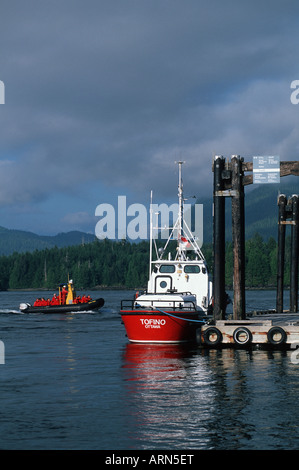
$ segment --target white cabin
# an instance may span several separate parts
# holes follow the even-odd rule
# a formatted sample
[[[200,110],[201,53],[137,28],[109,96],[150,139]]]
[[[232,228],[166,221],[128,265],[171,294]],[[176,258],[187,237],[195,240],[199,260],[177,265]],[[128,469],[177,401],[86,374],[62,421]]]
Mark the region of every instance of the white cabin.
[[[147,292],[150,294],[190,294],[194,295],[196,307],[200,309],[207,310],[211,300],[212,288],[205,261],[201,260],[186,260],[182,261],[160,260],[155,263],[148,284]]]

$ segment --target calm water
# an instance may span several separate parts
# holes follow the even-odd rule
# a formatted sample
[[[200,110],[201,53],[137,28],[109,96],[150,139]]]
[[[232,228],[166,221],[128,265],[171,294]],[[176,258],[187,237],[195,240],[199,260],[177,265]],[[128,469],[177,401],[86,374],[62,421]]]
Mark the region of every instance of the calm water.
[[[245,351],[241,350],[203,351],[196,347],[162,346],[129,345],[118,312],[121,298],[131,298],[132,292],[104,291],[99,293],[89,292],[94,297],[105,297],[106,304],[101,313],[62,315],[20,314],[18,308],[20,301],[33,301],[38,293],[0,292],[0,339],[5,343],[5,364],[0,365],[0,449],[100,449],[105,450],[178,449],[299,449],[299,365],[292,364],[289,352]],[[275,292],[247,292],[248,308],[273,308],[275,304]]]

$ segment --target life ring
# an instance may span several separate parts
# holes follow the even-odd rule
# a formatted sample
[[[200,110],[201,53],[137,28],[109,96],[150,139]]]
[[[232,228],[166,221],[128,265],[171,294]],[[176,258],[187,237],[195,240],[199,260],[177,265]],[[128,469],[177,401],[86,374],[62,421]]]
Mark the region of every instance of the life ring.
[[[206,329],[203,334],[204,342],[209,345],[212,346],[213,346],[217,345],[221,343],[223,338],[222,339],[222,334],[220,330],[218,328],[214,327],[210,327]]]
[[[285,343],[287,339],[287,335],[284,329],[280,327],[276,326],[274,326],[267,332],[267,336],[268,342],[272,344],[273,345],[277,345]]]
[[[244,327],[239,327],[234,331],[233,336],[234,342],[238,344],[239,345],[246,345],[251,343],[252,341],[252,334],[250,330]]]

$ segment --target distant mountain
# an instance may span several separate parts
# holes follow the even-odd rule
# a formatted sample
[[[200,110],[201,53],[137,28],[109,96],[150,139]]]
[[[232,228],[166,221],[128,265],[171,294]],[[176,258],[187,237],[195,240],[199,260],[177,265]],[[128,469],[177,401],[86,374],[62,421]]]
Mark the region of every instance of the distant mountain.
[[[280,184],[269,184],[245,187],[245,235],[246,239],[251,238],[257,232],[262,236],[265,241],[271,237],[277,238],[278,211],[277,200],[279,194],[285,194],[288,198],[295,194],[299,194],[299,179],[295,177],[286,177],[282,179]],[[204,243],[210,243],[213,239],[213,217],[212,219],[213,197],[197,201],[203,204],[204,218]],[[231,241],[231,198],[226,196],[226,238]],[[287,234],[290,232],[287,229]]]
[[[65,233],[60,233],[54,236],[42,236],[30,232],[18,230],[13,230],[2,227],[0,227],[0,255],[9,255],[15,252],[31,252],[37,250],[41,250],[55,247],[59,248],[67,246],[78,245],[91,242],[95,240],[95,235],[85,233],[78,231],[72,231]]]
[[[279,193],[284,193],[288,198],[295,194],[299,194],[299,179],[295,177],[287,177],[281,179],[281,184],[273,184],[259,185],[255,187],[252,185],[245,188],[245,235],[247,239],[250,238],[257,232],[262,236],[265,241],[271,236],[277,239],[277,231],[278,213],[277,198]],[[54,236],[43,236],[25,231],[8,229],[0,226],[0,255],[9,255],[15,252],[30,252],[55,247],[59,248],[89,243],[96,239],[95,235],[77,231],[72,231],[65,233],[60,233]],[[213,205],[213,198],[211,197],[199,200],[196,202],[203,204],[204,222],[204,243],[211,243],[213,239],[213,219],[212,215]],[[231,240],[231,198],[226,196],[226,236],[227,240]]]

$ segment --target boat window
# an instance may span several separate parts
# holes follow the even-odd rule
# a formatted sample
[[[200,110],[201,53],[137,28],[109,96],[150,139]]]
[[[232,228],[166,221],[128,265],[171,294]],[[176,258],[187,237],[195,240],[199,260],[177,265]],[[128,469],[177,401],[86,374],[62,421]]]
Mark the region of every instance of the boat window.
[[[161,265],[160,268],[160,273],[174,273],[175,271],[175,265]]]
[[[185,265],[184,270],[185,273],[200,273],[200,267],[197,265]]]

